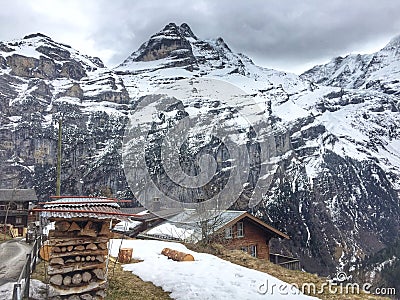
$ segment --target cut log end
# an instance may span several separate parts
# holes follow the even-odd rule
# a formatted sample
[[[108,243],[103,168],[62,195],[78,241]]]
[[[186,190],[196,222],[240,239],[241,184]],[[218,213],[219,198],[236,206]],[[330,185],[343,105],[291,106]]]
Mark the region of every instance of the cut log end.
[[[50,283],[56,285],[60,286],[60,284],[61,286],[63,282],[63,278],[62,275],[58,274],[57,275],[51,276],[50,279]]]
[[[130,263],[130,262],[132,258],[133,249],[131,248],[121,248],[119,252],[118,259],[119,262],[122,263]]]
[[[79,225],[75,222],[73,222],[69,228],[68,231],[80,231],[81,229]]]
[[[95,245],[97,244],[91,243],[87,245],[86,248],[88,250],[96,250],[99,248]]]
[[[82,275],[82,281],[85,282],[89,282],[91,280],[92,276],[89,272],[84,272]]]
[[[72,279],[72,283],[76,285],[80,284],[82,281],[82,275],[79,273],[77,273],[73,275]]]
[[[107,249],[107,244],[105,243],[99,243],[98,246],[98,248],[103,250]]]
[[[69,227],[70,229],[71,224],[69,222],[65,221],[58,221],[60,222],[56,222],[55,226],[56,230],[61,231],[63,232],[68,231]]]
[[[94,269],[93,272],[98,279],[103,280],[105,279],[103,278],[105,278],[103,269]]]
[[[72,280],[71,276],[68,276],[68,275],[64,277],[63,281],[63,285],[68,286],[71,284]]]

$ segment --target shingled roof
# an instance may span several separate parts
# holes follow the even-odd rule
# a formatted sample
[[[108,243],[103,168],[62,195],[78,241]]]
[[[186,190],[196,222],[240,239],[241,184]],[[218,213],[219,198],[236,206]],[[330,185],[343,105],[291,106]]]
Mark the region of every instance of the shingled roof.
[[[124,220],[119,206],[115,199],[111,199],[102,197],[91,197],[83,196],[79,197],[73,196],[62,196],[56,198],[49,202],[46,202],[41,210],[42,212],[42,216],[46,218],[85,218],[108,219],[115,219]]]

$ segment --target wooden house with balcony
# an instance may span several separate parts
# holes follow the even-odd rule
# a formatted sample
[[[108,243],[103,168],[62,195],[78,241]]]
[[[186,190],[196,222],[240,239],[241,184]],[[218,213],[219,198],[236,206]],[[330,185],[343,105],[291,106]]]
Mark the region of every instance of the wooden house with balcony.
[[[27,228],[28,223],[29,205],[30,202],[34,202],[38,200],[35,191],[32,189],[0,189],[0,224],[11,224],[13,228],[17,230],[18,235],[21,236],[24,234],[24,228]]]

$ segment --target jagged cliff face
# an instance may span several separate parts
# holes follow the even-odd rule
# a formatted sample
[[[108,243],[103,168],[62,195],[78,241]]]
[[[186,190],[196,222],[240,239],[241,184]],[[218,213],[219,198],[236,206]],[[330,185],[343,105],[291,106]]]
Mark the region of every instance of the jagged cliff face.
[[[123,173],[115,162],[119,157],[117,153],[123,131],[129,96],[121,79],[104,67],[100,59],[83,55],[67,46],[53,41],[47,36],[37,34],[28,36],[21,40],[0,43],[0,56],[1,68],[0,72],[1,144],[1,170],[2,174],[1,187],[8,188],[23,186],[35,186],[39,196],[44,197],[55,193],[54,184],[57,136],[56,128],[59,117],[62,116],[64,121],[63,147],[63,193],[85,194],[112,185],[119,190],[126,189]]]
[[[328,72],[328,67],[317,67],[300,77],[256,66],[245,55],[234,53],[222,39],[204,41],[195,36],[187,25],[170,24],[153,36],[114,70],[106,69],[99,59],[91,58],[41,35],[30,36],[22,40],[0,44],[0,78],[2,187],[34,186],[41,197],[54,193],[56,149],[56,122],[60,114],[64,114],[64,135],[62,192],[90,194],[100,190],[122,197],[130,194],[122,168],[121,144],[128,113],[140,104],[141,97],[155,92],[161,87],[177,84],[185,79],[195,80],[200,77],[227,82],[238,87],[248,94],[243,101],[223,103],[202,96],[191,102],[177,102],[173,107],[179,116],[197,113],[212,114],[216,123],[230,124],[229,112],[236,110],[260,127],[269,129],[259,132],[256,143],[252,134],[242,135],[239,143],[249,143],[249,153],[258,158],[258,144],[264,145],[271,165],[270,186],[265,188],[255,207],[249,208],[249,197],[261,174],[263,161],[254,159],[251,174],[235,207],[246,208],[291,236],[291,241],[274,245],[278,251],[287,251],[300,256],[306,269],[327,274],[338,268],[347,268],[354,265],[366,255],[376,252],[399,235],[400,213],[399,201],[400,147],[400,123],[398,90],[395,84],[389,85],[393,92],[383,89],[373,89],[371,82],[377,78],[382,82],[400,70],[395,58],[399,50],[397,43],[390,43],[373,61],[379,61],[379,68],[361,55],[353,69],[365,70],[365,64],[370,68],[354,81],[342,74],[335,77],[338,63]],[[169,114],[156,124],[161,127],[177,120],[177,114]],[[196,155],[204,152],[204,141],[190,151]],[[222,154],[219,147],[207,152],[215,157]],[[229,172],[221,173],[219,185],[223,185]],[[189,159],[183,159],[189,171],[193,169]],[[259,109],[251,110],[250,101],[257,103]],[[376,77],[384,72],[389,73],[381,78]],[[325,75],[317,75],[322,68]],[[316,81],[330,86],[316,85]]]

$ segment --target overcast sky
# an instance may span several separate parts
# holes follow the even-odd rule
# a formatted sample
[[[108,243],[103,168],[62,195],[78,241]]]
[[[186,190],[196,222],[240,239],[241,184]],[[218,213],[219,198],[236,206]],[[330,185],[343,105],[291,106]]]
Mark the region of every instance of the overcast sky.
[[[248,55],[255,63],[267,67],[299,73],[317,64],[329,61],[332,57],[352,53],[371,53],[381,48],[393,37],[400,34],[400,0],[332,0],[328,1],[318,0],[261,0],[257,1],[209,0],[164,0],[160,1],[100,0],[16,0],[10,1],[0,0],[0,40],[10,40],[22,37],[31,33],[40,32],[50,36],[56,41],[68,44],[86,54],[100,57],[111,68],[122,61],[152,35],[160,30],[169,22],[188,23],[199,38],[206,39],[222,37],[233,50]]]

